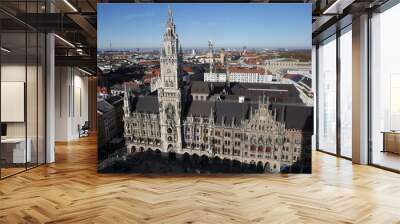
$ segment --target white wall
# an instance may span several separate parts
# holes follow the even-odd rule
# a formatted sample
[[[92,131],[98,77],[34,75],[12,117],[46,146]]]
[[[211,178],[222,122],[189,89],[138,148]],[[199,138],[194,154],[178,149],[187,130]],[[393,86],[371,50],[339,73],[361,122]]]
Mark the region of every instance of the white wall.
[[[25,82],[26,68],[25,64],[3,64],[1,67],[1,81],[7,82],[16,81],[21,82]],[[7,125],[7,137],[25,137],[25,122],[8,122]],[[7,108],[1,108],[1,110],[7,110]]]
[[[79,138],[78,125],[83,125],[85,121],[88,121],[88,78],[82,75],[85,75],[77,69],[72,67],[56,67],[55,98],[55,141],[67,141]]]

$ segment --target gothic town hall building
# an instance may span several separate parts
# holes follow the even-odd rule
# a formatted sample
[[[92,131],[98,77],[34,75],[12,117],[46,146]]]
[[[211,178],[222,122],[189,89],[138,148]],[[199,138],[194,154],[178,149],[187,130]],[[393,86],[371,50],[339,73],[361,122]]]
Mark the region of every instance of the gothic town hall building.
[[[300,161],[311,152],[312,114],[312,108],[301,104],[298,98],[297,90],[291,86],[283,84],[278,84],[265,87],[265,84],[226,84],[194,82],[190,84],[183,84],[181,75],[182,53],[171,10],[169,10],[160,58],[161,75],[160,80],[160,86],[155,94],[134,96],[125,91],[124,102],[124,135],[128,153],[133,153],[150,149],[167,153],[185,154],[203,156],[214,158],[236,160],[244,163],[262,165],[266,172],[280,172],[282,168],[290,166]],[[277,89],[282,91],[267,91],[272,89]],[[259,91],[264,87],[266,91]]]

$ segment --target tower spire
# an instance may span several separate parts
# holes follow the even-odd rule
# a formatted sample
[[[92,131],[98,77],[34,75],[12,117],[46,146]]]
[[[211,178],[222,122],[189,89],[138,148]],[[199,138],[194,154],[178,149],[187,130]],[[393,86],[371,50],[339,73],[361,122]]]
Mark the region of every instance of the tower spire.
[[[172,5],[168,4],[168,23],[172,23],[171,24],[173,23],[173,16],[171,8],[171,6]]]

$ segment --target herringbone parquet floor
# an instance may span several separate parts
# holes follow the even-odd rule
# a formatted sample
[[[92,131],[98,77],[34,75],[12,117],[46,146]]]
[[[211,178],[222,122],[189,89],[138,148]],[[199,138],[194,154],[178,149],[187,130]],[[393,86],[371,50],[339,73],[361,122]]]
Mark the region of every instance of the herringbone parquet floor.
[[[350,161],[336,158],[316,151],[313,155],[313,175],[268,175],[182,176],[163,177],[120,174],[96,174],[96,145],[94,137],[90,137],[83,140],[66,144],[57,144],[56,163],[40,167],[10,178],[0,181],[0,223],[173,223],[374,223],[400,223],[400,175],[368,166],[352,165]]]

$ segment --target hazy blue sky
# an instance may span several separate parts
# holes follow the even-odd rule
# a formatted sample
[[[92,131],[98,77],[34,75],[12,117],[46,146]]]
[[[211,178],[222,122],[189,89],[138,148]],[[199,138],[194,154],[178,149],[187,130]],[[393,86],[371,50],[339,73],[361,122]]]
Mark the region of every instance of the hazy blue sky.
[[[311,47],[311,4],[280,4],[244,3],[198,4],[176,3],[171,5],[178,35],[183,48],[200,47],[207,47],[208,40],[213,40],[215,47],[262,47],[307,48]],[[113,48],[157,48],[161,46],[167,15],[168,4],[151,3],[145,4],[117,3],[98,4],[98,48],[109,48],[111,40]]]

